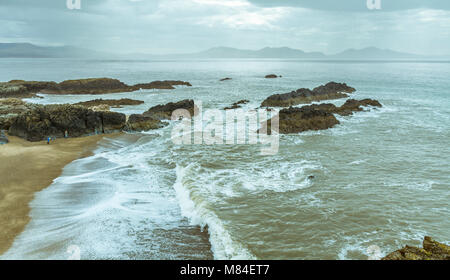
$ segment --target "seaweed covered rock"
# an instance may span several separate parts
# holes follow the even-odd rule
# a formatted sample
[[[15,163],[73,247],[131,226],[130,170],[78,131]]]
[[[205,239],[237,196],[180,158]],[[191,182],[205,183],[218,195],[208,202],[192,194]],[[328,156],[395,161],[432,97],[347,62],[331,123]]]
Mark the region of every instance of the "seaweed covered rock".
[[[35,105],[27,103],[19,99],[13,98],[7,98],[5,99],[0,99],[0,130],[8,130],[11,125],[14,121],[16,117],[20,114],[29,110]]]
[[[161,128],[167,125],[167,123],[163,122],[162,121],[151,116],[147,116],[140,114],[133,114],[129,116],[126,127],[126,130],[131,131],[146,131]]]
[[[261,107],[285,107],[294,106],[300,104],[307,104],[316,101],[329,100],[334,99],[345,98],[349,96],[345,93],[353,93],[355,89],[346,85],[345,83],[339,83],[331,82],[324,85],[320,86],[312,90],[306,88],[302,88],[288,93],[280,94],[275,94],[270,96],[262,102]]]
[[[145,116],[149,116],[159,120],[166,119],[171,119],[173,111],[177,110],[178,109],[183,109],[188,110],[191,116],[195,115],[194,114],[194,110],[195,106],[194,101],[189,99],[186,99],[181,101],[175,102],[171,102],[167,104],[163,105],[158,105],[151,108],[147,111],[142,114]]]
[[[56,85],[56,82],[36,81],[10,80],[12,81],[0,83],[0,98],[27,98],[32,97],[46,88]]]
[[[126,121],[126,115],[113,112],[95,112],[84,107],[65,104],[62,105],[35,105],[29,110],[18,115],[9,128],[9,135],[21,137],[29,141],[39,141],[49,137],[64,137],[66,130],[71,138],[99,133],[107,133],[120,130],[124,128]]]
[[[318,110],[310,106],[305,106],[301,108],[292,107],[285,109],[281,110],[278,115],[279,119],[279,133],[284,134],[289,134],[298,133],[311,130],[325,130],[333,127],[340,123],[333,114],[322,110]],[[271,126],[273,119],[262,124],[263,126],[267,126],[267,131],[270,135],[271,131]]]
[[[423,248],[420,248],[406,245],[404,248],[400,249],[389,254],[381,260],[450,260],[450,246],[438,242],[434,240],[430,237],[426,236],[423,241]]]

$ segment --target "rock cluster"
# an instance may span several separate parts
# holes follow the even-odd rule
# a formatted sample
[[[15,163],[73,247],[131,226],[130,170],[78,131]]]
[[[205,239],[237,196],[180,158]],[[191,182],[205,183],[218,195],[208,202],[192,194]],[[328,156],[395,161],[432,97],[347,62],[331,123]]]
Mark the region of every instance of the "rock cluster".
[[[343,116],[350,115],[354,112],[362,111],[364,106],[369,106],[380,107],[382,106],[378,101],[370,99],[358,100],[351,99],[346,101],[346,103],[339,107],[329,103],[323,104],[317,104],[304,106],[300,108],[292,107],[281,110],[278,115],[279,119],[279,133],[284,134],[289,134],[298,133],[311,130],[323,130],[331,128],[340,123],[333,114],[338,114]],[[271,127],[272,119],[266,123],[262,123],[262,127],[267,126],[267,132],[271,134]]]
[[[406,245],[405,247],[389,254],[381,260],[450,260],[450,246],[440,243],[434,240],[430,237],[426,236],[423,241],[423,248],[420,248]]]
[[[261,107],[287,107],[296,105],[301,104],[307,104],[316,101],[344,98],[348,97],[347,93],[352,93],[356,90],[354,88],[350,87],[344,83],[340,83],[330,82],[325,85],[317,87],[312,90],[306,88],[302,88],[288,93],[280,94],[275,94],[270,96],[262,102]]]
[[[116,79],[106,78],[92,78],[88,79],[67,80],[60,83],[52,82],[45,82],[29,81],[15,80],[4,83],[0,83],[0,98],[6,98],[10,97],[19,98],[31,97],[40,92],[47,94],[101,94],[123,92],[129,92],[144,89],[174,89],[176,85],[192,86],[190,83],[182,81],[155,81],[148,83],[144,83],[133,85],[128,85]]]

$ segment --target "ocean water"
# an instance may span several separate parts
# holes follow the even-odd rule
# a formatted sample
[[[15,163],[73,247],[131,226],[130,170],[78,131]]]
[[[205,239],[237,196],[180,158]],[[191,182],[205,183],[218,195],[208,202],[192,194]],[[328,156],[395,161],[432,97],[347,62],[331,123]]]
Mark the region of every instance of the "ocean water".
[[[130,84],[156,80],[173,79],[190,81],[193,86],[167,90],[142,91],[94,96],[47,96],[29,101],[40,103],[69,103],[100,98],[131,98],[146,101],[143,105],[113,109],[127,114],[140,113],[155,105],[189,98],[202,102],[204,109],[222,108],[242,99],[250,100],[245,109],[256,108],[268,95],[286,92],[303,87],[311,88],[330,81],[345,82],[357,89],[353,99],[372,98],[380,101],[384,107],[339,118],[341,124],[326,131],[281,136],[279,151],[274,155],[261,155],[259,145],[175,145],[170,138],[174,122],[162,129],[143,133],[126,134],[118,138],[104,138],[93,156],[72,162],[50,187],[38,193],[31,203],[31,221],[9,250],[0,258],[90,259],[365,259],[382,256],[405,245],[419,245],[425,234],[448,244],[450,236],[450,62],[313,62],[277,60],[141,61],[91,61],[44,59],[1,59],[0,64],[0,80],[7,81],[13,79],[61,81],[67,79],[94,77],[113,77]],[[263,79],[269,73],[282,75],[282,79]],[[232,77],[232,81],[218,82],[223,77]],[[336,100],[334,104],[342,104],[346,100]]]

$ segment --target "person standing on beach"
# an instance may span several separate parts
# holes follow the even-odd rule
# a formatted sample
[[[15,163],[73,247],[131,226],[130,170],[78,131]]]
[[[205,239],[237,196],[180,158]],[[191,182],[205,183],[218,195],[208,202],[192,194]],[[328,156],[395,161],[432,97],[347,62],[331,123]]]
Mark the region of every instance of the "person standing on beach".
[[[47,139],[47,144],[50,144],[51,138],[49,136]]]

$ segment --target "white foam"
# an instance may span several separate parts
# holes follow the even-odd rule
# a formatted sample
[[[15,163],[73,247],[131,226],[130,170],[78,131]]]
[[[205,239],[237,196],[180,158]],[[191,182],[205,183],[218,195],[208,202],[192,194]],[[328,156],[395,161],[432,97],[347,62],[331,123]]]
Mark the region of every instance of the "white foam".
[[[185,176],[193,165],[191,164],[184,168],[177,165],[176,170],[177,178],[174,187],[180,206],[182,215],[189,219],[190,223],[193,225],[198,225],[204,228],[207,226],[210,237],[211,246],[215,259],[236,259],[240,260],[257,259],[243,245],[233,239],[229,232],[227,231],[226,226],[217,216],[213,211],[209,210],[209,206],[207,202],[200,197],[193,199],[193,195],[189,189],[185,184]]]

